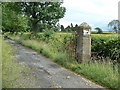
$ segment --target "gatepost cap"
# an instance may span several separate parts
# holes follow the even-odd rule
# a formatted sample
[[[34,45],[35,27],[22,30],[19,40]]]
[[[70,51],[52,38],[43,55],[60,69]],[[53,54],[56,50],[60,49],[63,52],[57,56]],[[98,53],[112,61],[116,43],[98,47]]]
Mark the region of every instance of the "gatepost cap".
[[[83,29],[87,30],[91,29],[91,26],[90,26],[85,22],[82,23],[78,26]]]

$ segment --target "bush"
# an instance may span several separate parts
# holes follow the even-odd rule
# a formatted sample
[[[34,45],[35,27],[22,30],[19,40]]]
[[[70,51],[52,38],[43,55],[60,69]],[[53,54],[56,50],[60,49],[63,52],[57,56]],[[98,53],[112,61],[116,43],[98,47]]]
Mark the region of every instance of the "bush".
[[[97,30],[98,35],[99,34],[103,33],[102,29],[98,27],[96,27],[95,30]]]
[[[47,38],[49,38],[54,32],[55,31],[46,29],[44,33],[44,36]]]
[[[102,38],[92,37],[92,52],[97,52],[98,56],[109,57],[110,57],[110,59],[114,60],[118,60],[120,57],[119,58],[120,50],[120,46],[119,48],[120,42],[120,38],[110,39],[109,40],[106,38]]]

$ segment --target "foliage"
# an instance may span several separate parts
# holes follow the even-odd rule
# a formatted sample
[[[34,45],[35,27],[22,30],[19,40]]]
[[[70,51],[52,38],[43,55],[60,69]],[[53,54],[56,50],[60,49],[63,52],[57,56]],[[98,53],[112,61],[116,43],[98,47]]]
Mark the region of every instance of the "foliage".
[[[46,29],[48,30],[45,30],[44,35],[47,39],[48,38],[53,35],[51,34],[54,34],[54,31],[50,30]]]
[[[103,32],[101,28],[97,27],[96,26],[95,31],[96,29],[98,34],[102,34]]]
[[[50,29],[54,29],[54,32],[57,28],[57,23],[59,20],[59,19],[64,17],[65,9],[64,7],[61,7],[62,2],[43,2],[45,3],[39,2],[2,2],[2,30],[5,31],[14,32],[18,32],[22,31],[23,32],[29,29],[33,31],[33,32],[42,31],[43,31],[48,28]],[[29,25],[30,27],[27,26]]]
[[[63,27],[65,26],[61,25],[61,31],[63,32],[65,28]]]
[[[32,27],[32,31],[35,32],[37,32],[38,31],[38,23],[40,23],[39,25],[42,24],[44,24],[45,28],[44,26],[44,29],[48,28],[50,29],[56,25],[56,24],[59,20],[59,19],[64,17],[65,9],[66,8],[59,6],[63,3],[61,2],[43,2],[45,3],[39,2],[22,2],[21,4],[21,8],[23,9],[21,9],[24,14],[27,15],[30,21],[30,26]]]
[[[77,30],[78,29],[78,25],[77,24],[74,26],[73,26],[72,22],[71,24],[67,26],[64,30],[66,32],[72,32]]]
[[[115,32],[119,32],[118,31],[120,32],[120,21],[118,20],[113,20],[109,22],[108,26],[112,28]]]
[[[26,17],[22,16],[19,12],[19,4],[14,2],[2,2],[2,30],[5,31],[16,32],[25,31],[28,27],[27,23],[28,21]]]
[[[71,32],[72,31],[70,26],[68,25],[65,29],[66,32]]]
[[[120,44],[120,37],[119,39],[117,34],[112,34],[112,33],[110,34],[92,34],[92,48],[91,46],[92,52],[93,52],[97,53],[98,57],[100,56],[105,58],[108,57],[112,60],[119,60],[120,56],[119,58],[120,50],[119,46]],[[25,34],[20,37],[25,40],[32,39],[36,40],[43,41],[52,45],[58,52],[63,51],[61,52],[67,51],[65,50],[69,47],[66,46],[68,41],[71,39],[72,39],[72,37],[71,33],[55,33],[55,32],[51,30],[47,30],[43,33],[38,33],[32,36],[31,34]]]
[[[93,36],[92,39],[92,52],[97,52],[98,56],[108,57],[113,60],[119,60],[120,56],[119,58],[120,51],[120,47],[119,49],[120,41],[119,43],[120,39],[120,38],[116,37],[112,37],[110,40],[110,37],[99,37]]]

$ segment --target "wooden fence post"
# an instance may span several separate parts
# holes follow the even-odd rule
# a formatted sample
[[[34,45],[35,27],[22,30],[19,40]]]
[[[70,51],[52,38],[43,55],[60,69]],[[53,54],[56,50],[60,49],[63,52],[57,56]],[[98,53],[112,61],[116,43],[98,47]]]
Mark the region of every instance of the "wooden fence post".
[[[86,22],[84,22],[78,26],[77,35],[77,39],[76,54],[77,58],[76,58],[79,63],[86,62],[90,61],[91,57],[91,30],[90,32],[91,28]]]

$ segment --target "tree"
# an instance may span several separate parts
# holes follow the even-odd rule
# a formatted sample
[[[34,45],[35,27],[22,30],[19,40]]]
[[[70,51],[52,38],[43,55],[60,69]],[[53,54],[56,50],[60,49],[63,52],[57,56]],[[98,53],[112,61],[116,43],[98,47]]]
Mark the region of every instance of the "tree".
[[[65,30],[63,25],[61,25],[61,31],[64,32]]]
[[[78,24],[76,24],[74,28],[76,32],[77,29],[78,31]]]
[[[64,31],[68,32],[72,32],[77,30],[78,29],[78,25],[77,24],[74,26],[73,26],[72,22],[71,24],[67,26],[64,30]]]
[[[32,30],[34,33],[38,31],[38,23],[42,23],[45,24],[45,28],[50,28],[54,27],[59,20],[59,19],[64,17],[65,12],[65,8],[60,6],[62,3],[63,2],[43,2],[45,3],[39,2],[22,2],[21,5],[22,10],[24,15],[27,15],[31,23]]]
[[[20,11],[20,8],[18,3],[12,2],[2,2],[2,30],[5,31],[13,32],[14,34],[14,32],[25,31],[26,29],[27,28],[28,28],[27,22],[27,18],[22,16],[19,11]]]
[[[60,23],[57,23],[56,26],[55,26],[51,29],[55,31],[55,32],[60,31],[61,26]]]
[[[96,27],[95,30],[97,30],[98,35],[99,34],[103,33],[102,29],[98,27]]]
[[[71,27],[71,31],[74,31],[74,28],[72,22],[70,26]]]
[[[66,32],[71,32],[71,27],[68,25],[65,29]]]
[[[120,21],[118,20],[111,20],[113,21],[109,22],[108,27],[110,27],[117,33],[120,29]]]

